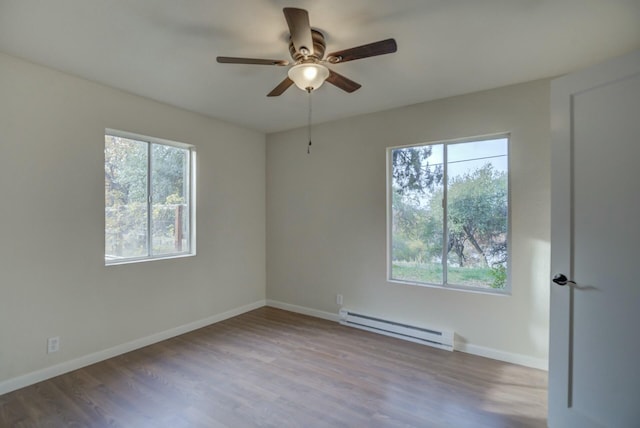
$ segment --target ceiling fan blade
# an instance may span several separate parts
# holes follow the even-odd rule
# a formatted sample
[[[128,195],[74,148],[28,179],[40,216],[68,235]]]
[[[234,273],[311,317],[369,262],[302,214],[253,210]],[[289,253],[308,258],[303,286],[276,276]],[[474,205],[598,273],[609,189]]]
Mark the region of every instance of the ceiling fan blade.
[[[346,77],[331,70],[329,70],[329,77],[325,80],[328,82],[349,93],[351,93],[359,89],[361,85],[347,78]]]
[[[295,8],[284,8],[283,10],[290,32],[291,40],[296,51],[304,55],[314,55],[314,49],[310,23],[307,10]],[[301,51],[306,48],[306,52]]]
[[[240,64],[270,65],[283,66],[289,65],[289,61],[285,60],[261,59],[247,58],[229,57],[217,56],[217,63]]]
[[[340,63],[360,59],[396,52],[397,50],[397,45],[395,39],[388,39],[364,45],[336,52],[329,54],[327,58],[330,63]]]
[[[281,94],[292,85],[295,83],[291,79],[287,77],[266,96],[271,97],[282,95]]]

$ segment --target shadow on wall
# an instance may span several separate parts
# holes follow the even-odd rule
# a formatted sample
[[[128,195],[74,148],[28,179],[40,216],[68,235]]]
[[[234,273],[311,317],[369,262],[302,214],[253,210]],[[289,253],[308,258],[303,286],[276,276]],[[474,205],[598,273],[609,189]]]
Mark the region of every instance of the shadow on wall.
[[[539,284],[539,286],[529,288],[532,314],[532,319],[529,328],[529,334],[531,341],[537,349],[543,351],[545,358],[548,354],[549,338],[549,328],[548,323],[549,317],[550,281],[549,277],[550,271],[550,262],[549,258],[550,250],[550,242],[545,240],[538,239],[527,242],[526,249],[525,260],[529,260],[527,264],[529,276],[528,282],[532,284]]]

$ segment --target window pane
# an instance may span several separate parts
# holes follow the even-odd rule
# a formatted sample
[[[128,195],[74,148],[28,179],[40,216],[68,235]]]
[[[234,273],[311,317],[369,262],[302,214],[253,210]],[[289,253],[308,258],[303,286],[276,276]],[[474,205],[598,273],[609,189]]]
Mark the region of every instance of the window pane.
[[[189,150],[170,146],[153,144],[152,148],[151,173],[152,187],[152,249],[154,255],[161,255],[181,253],[190,251],[189,244],[189,191],[188,187],[189,181]]]
[[[146,143],[114,136],[105,135],[105,260],[114,260],[122,258],[146,256],[148,252],[147,225],[147,172],[148,156]]]
[[[436,284],[443,284],[443,210],[442,206],[443,194],[443,145],[431,145],[427,146],[401,148],[392,150],[392,218],[391,279]]]
[[[508,212],[508,159],[508,140],[504,138],[495,140],[452,144],[448,145],[447,182],[447,247],[448,251],[447,264],[447,283],[466,286],[503,289],[506,285]]]

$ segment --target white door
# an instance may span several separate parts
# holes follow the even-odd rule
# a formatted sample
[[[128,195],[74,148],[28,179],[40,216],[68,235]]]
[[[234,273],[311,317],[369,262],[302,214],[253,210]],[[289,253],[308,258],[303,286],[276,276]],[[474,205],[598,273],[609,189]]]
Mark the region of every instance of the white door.
[[[551,95],[552,147],[551,264],[552,274],[564,274],[570,282],[563,286],[551,282],[550,354],[549,359],[549,426],[553,428],[640,427],[640,51],[553,81]]]

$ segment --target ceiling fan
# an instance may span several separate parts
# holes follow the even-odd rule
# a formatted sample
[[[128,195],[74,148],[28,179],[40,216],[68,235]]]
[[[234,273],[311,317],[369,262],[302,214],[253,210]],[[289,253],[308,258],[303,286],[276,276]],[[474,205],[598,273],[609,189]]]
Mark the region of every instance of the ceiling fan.
[[[284,60],[260,59],[217,56],[217,63],[287,66],[292,64],[288,71],[287,77],[268,94],[269,97],[280,95],[293,84],[308,92],[318,89],[325,80],[339,88],[349,93],[356,91],[361,85],[328,68],[326,64],[336,64],[396,52],[397,46],[394,39],[388,39],[331,53],[325,57],[325,41],[323,33],[310,27],[308,12],[304,9],[292,8],[284,8],[283,12],[289,28],[290,34],[289,51],[294,63]]]

